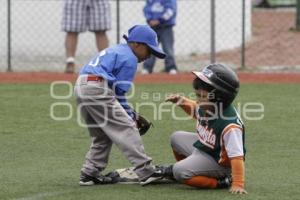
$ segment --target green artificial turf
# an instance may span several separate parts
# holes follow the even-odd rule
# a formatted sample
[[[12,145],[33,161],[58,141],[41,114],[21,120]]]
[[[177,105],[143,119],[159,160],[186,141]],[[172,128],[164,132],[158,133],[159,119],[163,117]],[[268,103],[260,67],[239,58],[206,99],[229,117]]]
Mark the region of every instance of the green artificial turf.
[[[137,185],[104,185],[89,187],[78,187],[79,172],[90,143],[89,137],[86,129],[78,126],[76,109],[74,96],[64,99],[56,99],[50,96],[50,85],[44,84],[0,84],[0,91],[0,195],[0,199],[53,199],[57,200],[76,199],[134,200],[185,199],[192,200],[207,199],[250,199],[291,200],[300,198],[300,175],[299,171],[300,161],[300,141],[299,130],[300,96],[299,84],[245,84],[241,86],[240,93],[235,103],[241,110],[242,117],[245,118],[244,109],[245,105],[253,103],[261,103],[264,107],[264,119],[255,121],[244,119],[246,127],[246,145],[247,149],[246,162],[246,188],[249,194],[241,197],[229,194],[227,190],[201,190],[192,188],[179,184],[171,184],[151,185],[144,187]],[[194,131],[195,122],[191,120],[175,120],[170,113],[180,117],[186,116],[180,109],[175,109],[169,104],[162,104],[166,93],[183,92],[187,95],[192,94],[191,84],[177,85],[166,85],[150,84],[148,85],[137,85],[134,91],[134,98],[130,98],[130,102],[136,107],[140,105],[140,111],[154,122],[154,128],[143,138],[146,151],[153,159],[155,164],[165,164],[174,162],[169,142],[169,137],[173,131],[180,130]],[[121,168],[131,166],[114,145],[108,167],[104,173],[117,168]],[[56,85],[53,89],[56,96],[67,97],[71,90],[65,85]],[[67,118],[71,113],[71,119],[58,121],[52,119],[50,112],[51,106],[60,104],[60,107],[52,107],[56,117]],[[263,113],[249,113],[252,118]],[[153,112],[153,107],[157,110],[163,112]]]

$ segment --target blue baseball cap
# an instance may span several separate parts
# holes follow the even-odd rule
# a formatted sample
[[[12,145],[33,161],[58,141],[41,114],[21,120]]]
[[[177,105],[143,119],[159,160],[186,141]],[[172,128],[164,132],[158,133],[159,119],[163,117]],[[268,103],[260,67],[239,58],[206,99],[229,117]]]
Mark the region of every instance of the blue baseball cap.
[[[152,54],[157,57],[160,58],[164,58],[167,56],[166,55],[162,50],[158,48],[158,41],[156,32],[149,26],[147,25],[136,25],[134,26],[128,30],[128,36],[124,35],[123,36],[124,39],[128,42],[137,42],[146,44],[150,49]]]

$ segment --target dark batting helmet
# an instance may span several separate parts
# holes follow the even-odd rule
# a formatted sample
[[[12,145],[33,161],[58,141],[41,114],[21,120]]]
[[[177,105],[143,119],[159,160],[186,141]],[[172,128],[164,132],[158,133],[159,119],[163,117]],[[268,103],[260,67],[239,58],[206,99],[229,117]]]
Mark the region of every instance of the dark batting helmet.
[[[217,64],[211,64],[207,66],[201,71],[193,71],[193,72],[199,79],[213,88],[210,92],[213,93],[214,99],[211,99],[211,101],[224,103],[223,104],[223,106],[226,107],[230,105],[235,98],[238,93],[239,89],[239,80],[235,72],[230,68],[222,64],[221,64],[215,63]]]

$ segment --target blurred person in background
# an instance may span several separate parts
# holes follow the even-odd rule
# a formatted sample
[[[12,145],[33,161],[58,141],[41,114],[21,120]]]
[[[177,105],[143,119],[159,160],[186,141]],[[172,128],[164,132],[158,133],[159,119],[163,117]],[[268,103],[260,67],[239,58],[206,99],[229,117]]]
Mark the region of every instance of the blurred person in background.
[[[108,0],[90,0],[86,1],[78,0],[65,0],[64,3],[62,25],[62,30],[66,32],[65,42],[66,58],[66,66],[65,73],[74,73],[75,69],[75,57],[79,33],[85,32],[87,30],[95,33],[96,41],[96,45],[99,52],[109,46],[108,45],[109,42],[106,33],[107,30],[111,29],[111,16],[110,5]]]
[[[177,5],[176,0],[146,0],[146,4],[143,10],[147,22],[158,35],[158,39],[162,46],[163,51],[166,53],[165,66],[164,71],[170,74],[177,74],[177,69],[174,54],[174,37],[173,26],[175,25],[176,19]],[[141,74],[148,74],[153,72],[153,68],[156,60],[154,56],[152,56],[144,62],[144,67]]]

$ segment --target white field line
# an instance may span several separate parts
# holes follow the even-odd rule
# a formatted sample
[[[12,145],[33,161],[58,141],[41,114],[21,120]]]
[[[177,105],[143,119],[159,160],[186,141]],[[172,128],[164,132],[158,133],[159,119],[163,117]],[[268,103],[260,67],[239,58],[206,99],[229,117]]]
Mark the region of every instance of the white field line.
[[[28,197],[24,197],[11,199],[12,200],[35,200],[40,199],[46,197],[56,196],[64,194],[71,192],[71,190],[67,191],[53,192],[48,192],[38,193]]]

